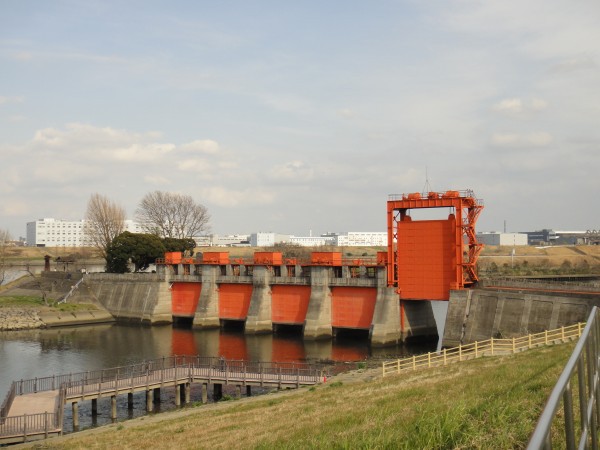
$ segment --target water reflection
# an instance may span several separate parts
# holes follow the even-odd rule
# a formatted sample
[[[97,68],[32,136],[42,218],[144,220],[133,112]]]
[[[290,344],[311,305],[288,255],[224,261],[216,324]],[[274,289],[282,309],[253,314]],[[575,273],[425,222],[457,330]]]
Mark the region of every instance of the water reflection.
[[[163,356],[193,354],[204,356],[223,356],[229,359],[312,362],[321,361],[357,361],[375,358],[407,355],[435,349],[435,343],[418,346],[399,346],[379,349],[369,347],[367,336],[338,336],[335,340],[315,341],[304,341],[299,332],[284,332],[272,335],[246,335],[239,329],[208,330],[200,331],[187,328],[167,326],[144,327],[119,324],[108,324],[44,330],[31,330],[0,333],[0,397],[7,391],[11,381],[63,373],[76,372],[126,365]]]
[[[369,346],[367,336],[339,335],[333,340],[317,341],[304,341],[299,329],[283,330],[277,334],[257,335],[245,335],[241,329],[206,330],[202,331],[168,325],[148,327],[119,324],[108,324],[55,329],[0,332],[0,402],[4,399],[12,381],[60,374],[81,372],[126,365],[170,355],[180,355],[223,356],[228,359],[298,362],[348,362],[370,360],[377,358],[403,356],[435,350],[435,343],[374,349]],[[110,403],[102,401],[99,405],[99,416],[92,419],[90,406],[85,401],[80,407],[80,422],[82,428],[110,423]],[[119,421],[145,414],[145,398],[143,393],[135,395],[133,412],[126,407],[118,407]],[[163,398],[155,411],[175,408],[174,394],[169,387],[162,394]],[[68,405],[65,409],[65,422],[66,432],[71,426],[71,411]],[[197,387],[192,390],[193,401],[200,397]],[[118,402],[127,402],[126,396],[119,396]]]

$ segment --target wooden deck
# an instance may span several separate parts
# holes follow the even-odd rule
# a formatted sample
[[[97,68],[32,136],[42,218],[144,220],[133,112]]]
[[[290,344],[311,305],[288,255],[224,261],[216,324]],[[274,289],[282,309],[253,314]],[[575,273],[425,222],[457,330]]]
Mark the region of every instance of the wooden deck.
[[[13,382],[0,411],[0,444],[23,442],[35,439],[41,439],[62,433],[63,421],[63,409],[65,404],[144,391],[148,392],[162,387],[187,385],[194,383],[283,388],[296,388],[301,386],[317,384],[325,379],[322,369],[311,365],[291,363],[269,363],[225,360],[218,358],[175,356],[123,367]]]

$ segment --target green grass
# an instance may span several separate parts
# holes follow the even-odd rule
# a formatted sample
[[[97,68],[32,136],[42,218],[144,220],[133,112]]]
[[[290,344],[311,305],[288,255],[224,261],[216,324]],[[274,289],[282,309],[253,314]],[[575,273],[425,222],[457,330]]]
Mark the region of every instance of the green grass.
[[[313,390],[300,390],[280,395],[209,405],[203,408],[157,415],[160,421],[152,423],[132,421],[119,434],[119,446],[126,448],[254,448],[258,449],[353,448],[450,449],[525,448],[540,413],[575,344],[564,345],[530,351],[504,358],[483,358],[446,367],[409,373],[371,380],[320,385]],[[82,449],[87,448],[114,448],[115,440],[109,429],[91,434],[73,435],[63,441],[47,440],[48,448]],[[228,432],[233,426],[236,432]]]
[[[0,307],[16,307],[39,308],[45,306],[41,296],[0,296]],[[90,310],[96,310],[97,308],[95,305],[87,303],[70,303],[54,304],[54,300],[49,300],[48,303],[51,308],[58,311],[71,312]]]
[[[41,296],[2,296],[0,299],[0,307],[37,307],[44,306],[43,300]]]

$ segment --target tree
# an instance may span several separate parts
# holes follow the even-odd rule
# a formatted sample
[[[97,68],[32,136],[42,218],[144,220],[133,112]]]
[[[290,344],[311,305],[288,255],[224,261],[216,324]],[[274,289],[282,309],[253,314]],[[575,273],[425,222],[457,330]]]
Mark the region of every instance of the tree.
[[[6,263],[7,249],[9,242],[11,239],[10,233],[6,230],[2,229],[0,231],[0,286],[4,282],[6,274]]]
[[[177,239],[179,238],[164,238],[160,241],[162,241],[166,252],[181,252],[185,253],[188,252],[188,254],[192,255],[195,248],[196,244],[195,240],[191,238]]]
[[[126,231],[122,233],[113,240],[107,249],[106,263],[106,271],[112,273],[122,273],[129,272],[128,262],[134,263],[134,271],[136,272],[144,270],[158,258],[162,257],[165,252],[165,248],[158,236],[150,234],[135,234]]]
[[[191,196],[159,191],[155,191],[145,195],[141,201],[136,212],[136,218],[145,231],[164,238],[188,238],[202,233],[208,230],[209,215],[206,207],[196,203]]]
[[[124,231],[126,214],[124,208],[113,202],[106,197],[96,193],[90,197],[88,202],[84,225],[84,235],[87,244],[97,248],[101,252],[102,257],[106,258],[108,247],[112,241]]]

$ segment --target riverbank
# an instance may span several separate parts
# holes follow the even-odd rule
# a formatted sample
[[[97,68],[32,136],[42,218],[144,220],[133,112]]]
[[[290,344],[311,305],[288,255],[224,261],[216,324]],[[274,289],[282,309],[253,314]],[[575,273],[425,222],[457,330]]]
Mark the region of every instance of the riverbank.
[[[114,322],[115,320],[110,313],[95,308],[94,305],[85,305],[86,309],[72,310],[53,309],[49,307],[48,309],[1,307],[1,298],[0,300],[0,331],[11,331],[81,325],[88,325],[92,324]]]
[[[41,444],[42,448],[55,449],[112,448],[116,445],[130,449],[156,448],[175,449],[210,448],[369,448],[524,448],[542,409],[574,346],[570,343],[499,358],[483,358],[441,368],[381,378],[378,370],[363,370],[342,374],[319,386],[202,406],[198,404],[177,411],[157,414],[45,441]],[[31,443],[14,448],[40,448],[40,444]]]

